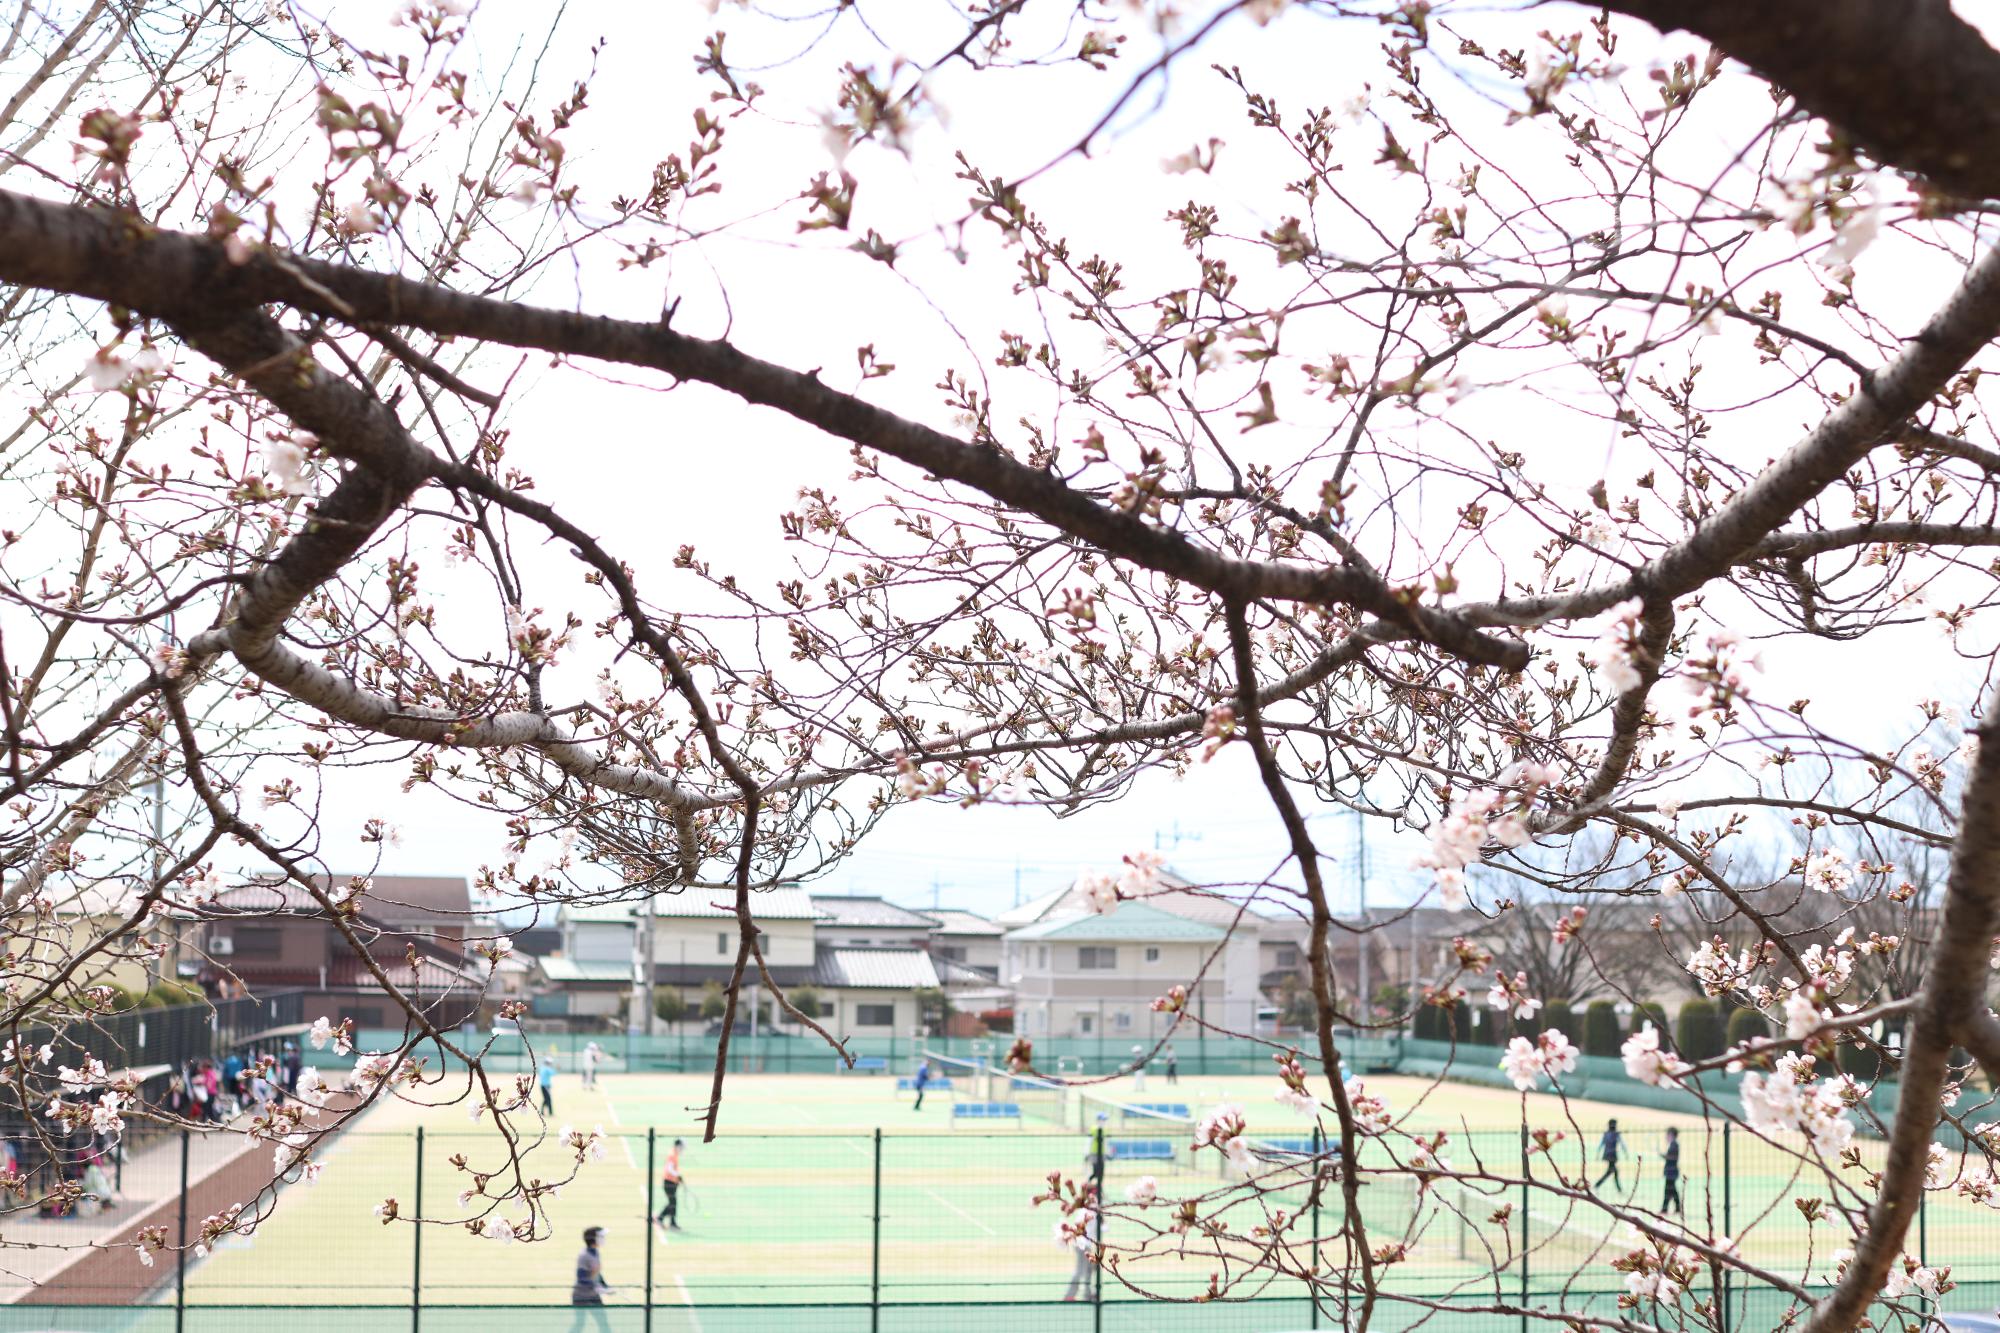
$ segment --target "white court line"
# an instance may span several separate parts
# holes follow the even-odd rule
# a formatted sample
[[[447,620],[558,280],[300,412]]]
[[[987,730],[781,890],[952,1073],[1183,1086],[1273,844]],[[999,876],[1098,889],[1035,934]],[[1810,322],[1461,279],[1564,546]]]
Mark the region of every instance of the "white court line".
[[[996,1231],[978,1218],[964,1211],[936,1192],[926,1188],[925,1193],[951,1211],[971,1222],[990,1235],[998,1235]]]
[[[689,1312],[689,1319],[692,1326],[693,1333],[702,1333],[702,1326],[698,1316],[694,1312],[694,1303],[685,1285],[684,1279],[680,1275],[676,1275],[675,1284],[680,1294],[683,1303]]]
[[[618,1136],[628,1159],[628,1163],[634,1171],[639,1169],[631,1143],[631,1136],[620,1134]],[[622,1122],[617,1114],[613,1099],[605,1093],[606,1113],[615,1128],[622,1128]]]

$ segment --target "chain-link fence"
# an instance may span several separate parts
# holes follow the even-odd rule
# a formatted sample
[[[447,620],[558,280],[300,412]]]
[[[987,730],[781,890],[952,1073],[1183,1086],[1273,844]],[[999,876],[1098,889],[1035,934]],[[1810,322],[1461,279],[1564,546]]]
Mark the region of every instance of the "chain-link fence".
[[[605,1228],[598,1256],[613,1291],[583,1327],[699,1333],[776,1328],[804,1317],[813,1329],[933,1329],[939,1323],[1041,1332],[1118,1329],[1295,1330],[1342,1327],[1339,1293],[1322,1284],[1357,1279],[1365,1248],[1382,1292],[1370,1327],[1466,1330],[1546,1324],[1550,1314],[1616,1315],[1635,1241],[1630,1222],[1684,1221],[1688,1237],[1735,1247],[1744,1267],[1698,1264],[1684,1301],[1709,1304],[1725,1329],[1767,1331],[1805,1294],[1823,1291],[1850,1232],[1840,1213],[1862,1206],[1883,1145],[1863,1141],[1830,1180],[1795,1148],[1729,1128],[1625,1124],[1607,1145],[1604,1125],[1556,1124],[1451,1132],[1433,1148],[1449,1173],[1419,1182],[1406,1141],[1365,1140],[1357,1162],[1359,1218],[1348,1219],[1338,1150],[1319,1135],[1258,1142],[1259,1197],[1220,1215],[1228,1225],[1174,1232],[1169,1199],[1216,1198],[1230,1181],[1219,1152],[1196,1148],[1183,1125],[1140,1121],[1081,1132],[1027,1120],[1005,1130],[744,1133],[679,1147],[667,1130],[610,1131],[603,1160],[586,1163],[548,1204],[553,1233],[536,1244],[502,1244],[469,1225],[491,1211],[479,1187],[505,1163],[492,1131],[347,1132],[328,1146],[320,1183],[286,1186],[280,1205],[249,1234],[223,1238],[210,1252],[170,1248],[147,1269],[128,1245],[59,1231],[68,1219],[6,1218],[8,1246],[97,1245],[0,1303],[0,1330],[203,1330],[278,1317],[292,1333],[333,1326],[490,1332],[565,1327],[582,1228]],[[134,1229],[155,1223],[192,1243],[204,1215],[253,1196],[270,1173],[267,1147],[216,1158],[218,1140],[193,1136],[134,1157],[127,1178],[147,1184],[113,1203]],[[1955,1153],[1910,1237],[1912,1259],[1953,1270],[1944,1309],[1980,1308],[2000,1289],[1992,1211],[1955,1191]],[[1095,1181],[1115,1204],[1145,1175],[1162,1201],[1135,1217],[1115,1209],[1102,1226],[1102,1266],[1057,1243],[1054,1210],[1029,1203],[1053,1173]],[[574,1163],[548,1142],[525,1154],[530,1178],[561,1181]],[[399,1223],[385,1226],[373,1214],[385,1198],[397,1199]],[[1877,1327],[1917,1326],[1884,1309]]]

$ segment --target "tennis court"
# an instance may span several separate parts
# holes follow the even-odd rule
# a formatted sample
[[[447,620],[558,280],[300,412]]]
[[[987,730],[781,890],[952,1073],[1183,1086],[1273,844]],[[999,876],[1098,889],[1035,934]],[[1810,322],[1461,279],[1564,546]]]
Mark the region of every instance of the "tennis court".
[[[351,1325],[478,1332],[567,1326],[572,1262],[583,1227],[602,1225],[613,1329],[715,1332],[791,1325],[880,1330],[959,1323],[997,1330],[1218,1329],[1255,1333],[1334,1326],[1293,1277],[1229,1282],[1270,1239],[1255,1234],[1282,1207],[1288,1255],[1337,1273],[1355,1266],[1332,1191],[1316,1216],[1307,1203],[1315,1144],[1311,1123],[1273,1101],[1276,1077],[1210,1074],[1055,1086],[956,1065],[919,1112],[895,1073],[731,1075],[717,1143],[699,1142],[707,1074],[643,1073],[558,1078],[550,1126],[604,1127],[607,1150],[548,1204],[556,1235],[532,1246],[477,1237],[462,1224],[483,1210],[459,1200],[474,1175],[503,1161],[491,1124],[471,1124],[461,1105],[382,1104],[327,1147],[320,1183],[288,1186],[275,1214],[187,1266],[181,1285],[165,1272],[152,1312],[86,1308],[89,1292],[72,1293],[61,1323],[36,1323],[27,1307],[0,1307],[0,1330],[58,1328],[124,1333],[233,1327],[247,1307],[283,1308],[292,1333]],[[1409,1158],[1408,1139],[1363,1143],[1361,1200],[1369,1248],[1396,1247],[1386,1286],[1423,1303],[1378,1308],[1376,1328],[1473,1329],[1502,1303],[1610,1314],[1625,1280],[1610,1264],[1631,1247],[1621,1225],[1595,1202],[1658,1206],[1664,1130],[1680,1129],[1687,1219],[1696,1234],[1734,1236],[1755,1264],[1817,1284],[1846,1232],[1807,1222],[1793,1201],[1826,1189],[1777,1147],[1687,1115],[1414,1077],[1368,1076],[1411,1132],[1449,1134],[1442,1151],[1455,1172],[1520,1176],[1526,1125],[1560,1137],[1527,1159],[1535,1188],[1445,1180],[1420,1193],[1409,1173],[1371,1174]],[[1052,1170],[1082,1178],[1099,1133],[1105,1142],[1104,1192],[1117,1201],[1141,1174],[1155,1177],[1163,1200],[1223,1189],[1220,1155],[1192,1149],[1192,1117],[1225,1100],[1243,1107],[1271,1194],[1227,1211],[1228,1231],[1160,1241],[1168,1210],[1108,1219],[1102,1242],[1119,1263],[1095,1292],[1054,1237],[1055,1214],[1029,1205]],[[1912,1250],[1955,1265],[1954,1309],[1986,1299],[1973,1282],[2000,1279],[2000,1258],[1981,1245],[1993,1214],[1943,1190],[1931,1195]],[[655,1232],[659,1168],[674,1137],[685,1138],[680,1232]],[[1733,1328],[1770,1328],[1786,1304],[1769,1290],[1727,1292]],[[1616,1117],[1629,1149],[1618,1179],[1592,1195],[1598,1134]],[[527,1176],[555,1181],[570,1174],[570,1156],[548,1140],[525,1152]],[[372,1210],[389,1197],[431,1226],[379,1225]],[[1878,1165],[1882,1145],[1861,1141],[1857,1174]],[[1223,1275],[1224,1302],[1197,1304],[1215,1274]],[[1144,1304],[1127,1282],[1186,1304]]]
[[[1060,1300],[1072,1275],[1073,1258],[1053,1241],[1054,1214],[1028,1204],[1051,1171],[1084,1175],[1091,1127],[1107,1135],[1106,1194],[1117,1200],[1141,1173],[1155,1176],[1165,1197],[1218,1189],[1223,1183],[1216,1153],[1191,1151],[1185,1126],[1159,1115],[1121,1113],[1117,1102],[1199,1111],[1227,1099],[1245,1108],[1252,1135],[1282,1148],[1266,1158],[1282,1188],[1270,1203],[1296,1210],[1306,1197],[1304,1169],[1285,1175],[1286,1156],[1308,1148],[1309,1125],[1270,1100],[1276,1080],[1241,1076],[1100,1085],[1103,1104],[1072,1092],[1057,1102],[1016,1090],[1023,1115],[1002,1125],[954,1116],[954,1106],[986,1092],[933,1090],[921,1112],[890,1075],[732,1077],[719,1141],[702,1145],[695,1113],[710,1085],[699,1075],[608,1075],[594,1091],[567,1077],[558,1085],[555,1123],[605,1127],[610,1145],[550,1206],[558,1234],[549,1244],[505,1246],[457,1227],[376,1226],[369,1213],[386,1196],[428,1219],[468,1219],[478,1210],[458,1205],[470,1172],[498,1163],[491,1131],[468,1124],[460,1109],[385,1105],[338,1143],[319,1185],[292,1187],[275,1217],[188,1271],[187,1301],[204,1305],[264,1304],[280,1286],[288,1300],[311,1305],[546,1305],[565,1301],[576,1235],[588,1224],[608,1227],[603,1262],[623,1301],[646,1299],[658,1307]],[[1549,1192],[1491,1191],[1460,1183],[1419,1196],[1409,1176],[1363,1186],[1371,1244],[1406,1243],[1395,1285],[1439,1296],[1518,1288],[1524,1248],[1532,1281],[1618,1289],[1610,1261],[1630,1247],[1605,1212]],[[1622,1119],[1633,1154],[1605,1196],[1658,1204],[1661,1137],[1668,1124],[1682,1127],[1686,1205],[1697,1230],[1740,1236],[1747,1255],[1795,1277],[1838,1245],[1829,1227],[1810,1228],[1789,1200],[1810,1188],[1782,1154],[1737,1132],[1729,1150],[1694,1117],[1582,1102],[1529,1097],[1530,1122],[1566,1135],[1553,1152],[1533,1159],[1536,1180],[1594,1178],[1594,1143],[1607,1118]],[[1522,1098],[1502,1090],[1387,1077],[1368,1081],[1399,1109],[1412,1108],[1411,1129],[1452,1131],[1445,1151],[1455,1167],[1519,1173]],[[1125,1269],[1131,1281],[1184,1298],[1198,1294],[1228,1256],[1247,1257],[1248,1239],[1189,1246],[1197,1257],[1145,1259]],[[649,1184],[674,1136],[686,1137],[680,1232],[660,1236],[645,1221],[661,1200]],[[1965,1256],[1991,1213],[1938,1194],[1926,1222],[1941,1251]],[[532,1174],[552,1179],[568,1173],[562,1156],[548,1143],[527,1155]],[[1136,1243],[1112,1222],[1104,1241],[1113,1250]],[[1104,1301],[1138,1299],[1108,1278]],[[1325,1238],[1339,1229],[1330,1206],[1316,1224]],[[1244,1211],[1240,1233],[1261,1220]]]

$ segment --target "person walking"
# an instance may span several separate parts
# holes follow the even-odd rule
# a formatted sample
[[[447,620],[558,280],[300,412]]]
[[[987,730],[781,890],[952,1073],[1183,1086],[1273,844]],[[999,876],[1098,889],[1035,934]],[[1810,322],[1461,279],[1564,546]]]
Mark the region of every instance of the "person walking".
[[[662,1188],[664,1201],[655,1223],[663,1230],[680,1231],[677,1220],[678,1194],[682,1182],[681,1155],[685,1141],[676,1137],[668,1151],[662,1171]]]
[[[572,1333],[583,1333],[587,1314],[592,1319],[596,1328],[609,1333],[610,1325],[604,1307],[604,1296],[612,1290],[603,1273],[600,1249],[605,1233],[604,1228],[592,1226],[583,1232],[584,1250],[577,1255],[571,1299],[575,1312],[570,1328]]]
[[[597,1073],[603,1054],[599,1044],[592,1040],[586,1046],[582,1055],[582,1086],[595,1089],[597,1085]]]
[[[1166,1083],[1170,1085],[1177,1085],[1178,1081],[1177,1066],[1177,1055],[1172,1044],[1168,1043],[1164,1048],[1162,1055],[1164,1066]]]
[[[302,1054],[296,1042],[286,1040],[284,1044],[282,1061],[284,1090],[288,1096],[296,1096],[298,1083],[303,1067]]]
[[[1668,1128],[1663,1163],[1664,1192],[1660,1211],[1664,1214],[1670,1209],[1684,1217],[1685,1211],[1679,1188],[1680,1168],[1680,1145],[1677,1128]]]
[[[539,1068],[539,1085],[541,1096],[541,1109],[545,1115],[554,1115],[552,1093],[556,1075],[556,1067],[553,1053],[545,1053],[541,1060]]]
[[[927,1060],[920,1062],[913,1083],[915,1098],[914,1111],[921,1111],[926,1089],[931,1080],[930,1066]]]
[[[1102,1230],[1101,1199],[1094,1199],[1088,1226],[1089,1236],[1076,1244],[1072,1275],[1063,1298],[1064,1302],[1075,1302],[1080,1296],[1089,1300],[1093,1291],[1093,1281],[1097,1279],[1096,1251],[1101,1245]],[[1084,1155],[1086,1178],[1094,1183],[1101,1178],[1101,1159],[1094,1145]]]
[[[1605,1164],[1605,1169],[1596,1182],[1594,1188],[1601,1188],[1608,1179],[1619,1189],[1623,1188],[1618,1164],[1625,1148],[1615,1118],[1607,1121],[1607,1128],[1600,1141],[1599,1150],[1600,1158]]]

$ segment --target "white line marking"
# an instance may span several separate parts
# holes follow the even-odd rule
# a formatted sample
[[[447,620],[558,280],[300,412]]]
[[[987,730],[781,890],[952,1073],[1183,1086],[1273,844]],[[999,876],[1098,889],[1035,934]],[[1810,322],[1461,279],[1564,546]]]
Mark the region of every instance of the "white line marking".
[[[631,1143],[631,1137],[620,1133],[618,1137],[623,1147],[628,1160],[628,1165],[635,1171],[639,1169]],[[617,1114],[614,1100],[605,1093],[606,1113],[615,1129],[622,1129],[622,1122]]]
[[[923,1191],[951,1211],[971,1222],[990,1235],[998,1235],[995,1230],[976,1217],[964,1211],[936,1192],[927,1188]]]
[[[694,1312],[694,1303],[681,1276],[676,1275],[675,1284],[680,1294],[683,1304],[689,1311],[689,1319],[692,1326],[693,1333],[702,1333],[702,1326],[698,1316]]]

